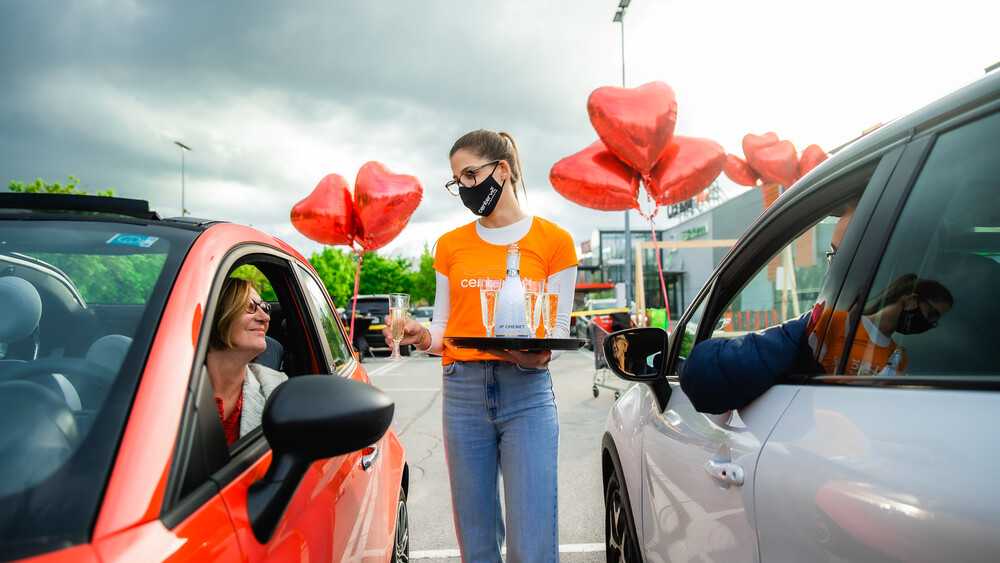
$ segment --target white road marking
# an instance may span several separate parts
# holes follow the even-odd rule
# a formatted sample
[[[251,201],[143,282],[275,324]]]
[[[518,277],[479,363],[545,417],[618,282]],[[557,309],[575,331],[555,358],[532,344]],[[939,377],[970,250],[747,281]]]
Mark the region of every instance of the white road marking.
[[[461,556],[459,549],[445,549],[443,550],[427,550],[410,552],[410,560],[421,559],[450,558],[457,558]],[[605,550],[605,545],[601,543],[594,543],[590,544],[579,544],[559,545],[559,553],[577,553],[600,552]],[[506,552],[505,548],[501,551]]]
[[[385,373],[393,371],[399,367],[400,367],[410,360],[410,357],[405,357],[401,360],[392,360],[388,361],[374,369],[370,369],[366,368],[366,372],[371,376],[383,375]]]

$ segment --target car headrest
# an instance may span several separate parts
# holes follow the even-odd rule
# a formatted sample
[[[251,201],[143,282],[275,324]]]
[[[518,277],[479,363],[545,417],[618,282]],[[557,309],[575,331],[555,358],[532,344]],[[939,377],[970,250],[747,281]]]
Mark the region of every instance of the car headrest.
[[[0,318],[0,342],[10,343],[18,341],[30,335],[38,325],[41,316],[42,306],[40,297],[34,286],[24,279],[13,276],[0,277],[0,311],[4,311]]]
[[[257,357],[256,362],[261,365],[268,367],[274,370],[281,370],[282,358],[284,353],[284,349],[280,342],[269,336],[264,336],[267,343],[267,348]]]
[[[122,335],[112,334],[98,338],[90,347],[87,352],[85,359],[99,364],[112,370],[117,374],[132,342],[132,338]]]

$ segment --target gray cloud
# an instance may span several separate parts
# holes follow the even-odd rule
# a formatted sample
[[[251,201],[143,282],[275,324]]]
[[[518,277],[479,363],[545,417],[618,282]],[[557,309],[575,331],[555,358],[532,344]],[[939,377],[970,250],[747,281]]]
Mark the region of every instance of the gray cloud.
[[[402,236],[386,250],[413,254],[443,232],[472,218],[441,186],[450,176],[446,154],[456,136],[480,126],[511,131],[521,148],[530,211],[564,224],[580,242],[595,228],[621,228],[624,214],[593,211],[563,200],[547,184],[550,165],[597,139],[587,117],[585,100],[594,88],[621,83],[621,28],[610,21],[617,3],[610,0],[479,2],[453,0],[344,2],[81,0],[68,3],[40,0],[0,3],[0,181],[62,181],[74,173],[91,192],[112,187],[122,196],[145,198],[166,216],[180,212],[180,140],[195,149],[185,155],[186,207],[195,215],[251,224],[288,240],[307,255],[319,246],[293,231],[287,213],[327,173],[340,173],[352,183],[362,163],[377,159],[395,172],[416,175],[425,186],[425,199]],[[943,9],[929,4],[918,10],[899,0],[878,14],[889,18],[920,11],[924,18],[881,30],[877,39],[848,17],[805,10],[798,2],[774,2],[773,13],[730,0],[702,5],[633,1],[626,22],[629,86],[660,79],[673,85],[681,105],[677,133],[714,138],[735,153],[742,134],[775,130],[801,147],[816,141],[831,149],[869,125],[904,110],[915,79],[886,71],[918,67],[945,87],[959,85],[991,62],[982,45],[996,44],[990,24],[999,9],[986,1]],[[937,58],[877,60],[906,54],[906,49],[890,49],[944,17],[954,29],[935,28]],[[649,228],[637,215],[632,228]],[[766,28],[781,12],[788,16]]]

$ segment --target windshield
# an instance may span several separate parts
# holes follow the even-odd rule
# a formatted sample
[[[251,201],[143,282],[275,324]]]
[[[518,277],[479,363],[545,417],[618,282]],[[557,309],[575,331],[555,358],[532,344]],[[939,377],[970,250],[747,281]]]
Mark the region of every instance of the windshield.
[[[388,295],[376,297],[358,297],[356,307],[356,314],[363,316],[372,316],[381,318],[389,314],[389,310]],[[351,304],[348,300],[347,312],[351,312]]]
[[[80,217],[63,220],[25,220],[22,215],[19,221],[0,218],[0,555],[0,559],[15,558],[87,541],[144,362],[168,292],[182,259],[198,232],[166,227],[156,222],[93,221]]]

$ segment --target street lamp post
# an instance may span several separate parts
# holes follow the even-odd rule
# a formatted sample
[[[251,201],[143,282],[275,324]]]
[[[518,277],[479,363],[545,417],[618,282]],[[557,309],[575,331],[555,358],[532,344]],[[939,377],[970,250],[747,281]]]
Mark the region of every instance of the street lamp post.
[[[193,149],[178,141],[173,142],[181,148],[182,163],[181,190],[181,216],[186,215],[185,202],[185,152]]]
[[[625,210],[624,214],[625,260],[625,291],[626,307],[629,307],[633,299],[632,290],[632,262],[631,239],[629,210]],[[630,3],[630,0],[620,0],[618,10],[614,15],[613,22],[621,23],[622,83],[623,89],[625,86],[625,53],[624,30],[624,20],[625,12]]]

